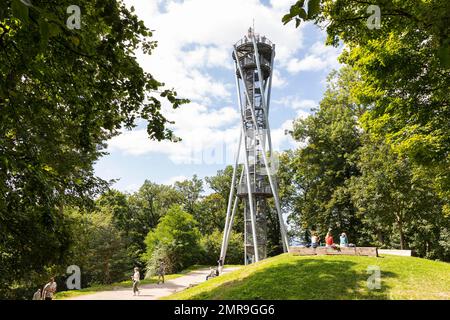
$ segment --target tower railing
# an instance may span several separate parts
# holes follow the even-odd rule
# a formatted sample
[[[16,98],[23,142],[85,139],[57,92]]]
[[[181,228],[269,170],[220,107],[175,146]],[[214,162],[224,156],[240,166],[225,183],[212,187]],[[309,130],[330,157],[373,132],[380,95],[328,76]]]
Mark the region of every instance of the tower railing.
[[[260,36],[260,34],[256,33],[255,32],[254,36],[257,43],[263,43],[271,46],[274,44],[269,39],[264,36]],[[246,36],[245,36],[242,38],[234,44],[237,47],[243,44],[252,44],[252,39]]]

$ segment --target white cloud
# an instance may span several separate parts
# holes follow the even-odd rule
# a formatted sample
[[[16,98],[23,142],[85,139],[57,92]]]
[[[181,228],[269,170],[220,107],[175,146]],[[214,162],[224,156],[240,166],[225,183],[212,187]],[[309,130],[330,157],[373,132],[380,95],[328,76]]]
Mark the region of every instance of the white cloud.
[[[289,7],[287,1],[272,1],[272,7],[264,6],[257,0],[209,0],[157,1],[125,0],[126,5],[135,6],[137,15],[143,20],[150,29],[154,30],[154,39],[158,41],[158,46],[151,56],[138,55],[139,61],[143,68],[171,87],[175,87],[179,95],[203,103],[210,103],[212,99],[229,101],[229,91],[234,88],[234,83],[225,83],[221,80],[212,77],[207,69],[212,68],[220,68],[228,70],[234,68],[231,56],[232,45],[244,36],[248,28],[252,24],[254,18],[257,32],[264,34],[276,44],[276,61],[286,61],[293,58],[296,52],[301,48],[303,36],[302,27],[298,29],[285,27],[281,22],[281,18]],[[274,77],[273,83],[274,87],[285,85],[285,81],[278,72]],[[163,11],[157,10],[163,7]]]
[[[182,141],[176,143],[168,141],[153,141],[149,140],[145,129],[141,129],[130,131],[125,131],[120,135],[110,140],[109,145],[109,151],[117,150],[126,154],[138,156],[145,154],[157,153],[167,155],[172,162],[180,164],[192,163],[223,164],[228,161],[228,157],[232,156],[239,133],[239,114],[236,109],[229,107],[209,110],[203,105],[196,103],[192,103],[176,110],[170,109],[165,105],[167,117],[175,122],[171,127],[176,135],[182,138]]]
[[[142,185],[140,185],[136,183],[132,183],[130,184],[125,186],[122,190],[125,192],[129,193],[133,193],[137,191],[138,191],[141,186]]]
[[[282,77],[281,73],[276,69],[273,70],[272,86],[275,88],[281,88],[287,85],[287,80],[286,79]]]
[[[310,48],[304,58],[300,59],[296,58],[292,58],[288,61],[286,66],[288,71],[292,74],[297,73],[301,71],[314,71],[329,70],[335,68],[339,68],[339,64],[337,59],[341,52],[341,48],[335,48],[331,46],[327,46],[320,42],[315,42]]]
[[[318,105],[319,104],[315,101],[310,99],[302,99],[298,96],[294,96],[290,95],[289,96],[285,96],[280,99],[274,101],[275,104],[278,104],[292,109],[296,111],[303,111],[307,113],[310,113],[311,109],[317,107]]]
[[[282,11],[284,12],[288,12],[290,7],[295,3],[295,1],[289,0],[271,0],[270,3],[272,7]]]
[[[190,179],[189,177],[182,175],[177,175],[179,176],[174,176],[169,178],[162,182],[162,184],[170,185],[174,185],[175,182],[184,181]]]
[[[276,44],[276,66],[272,84],[274,88],[287,86],[287,81],[283,76],[284,61],[292,60],[303,43],[303,26],[298,29],[285,27],[281,22],[281,18],[289,8],[291,1],[271,1],[271,7],[262,5],[259,0],[194,0],[176,1],[158,0],[152,1],[124,0],[128,6],[134,5],[137,14],[154,33],[154,40],[158,40],[158,46],[150,56],[137,52],[137,58],[144,70],[151,73],[157,79],[176,89],[180,97],[189,98],[192,102],[176,110],[171,109],[167,103],[163,104],[163,114],[170,120],[176,122],[172,127],[175,134],[184,140],[177,143],[166,141],[159,142],[149,140],[145,129],[126,131],[109,141],[109,149],[136,156],[147,154],[166,154],[171,161],[182,164],[191,163],[232,163],[240,128],[238,110],[228,106],[235,101],[231,101],[231,93],[236,90],[234,82],[228,83],[224,80],[214,76],[216,68],[231,73],[234,68],[231,53],[233,44],[244,36],[254,19],[257,32],[265,35]],[[274,145],[281,145],[287,141],[284,132],[288,126],[287,122],[280,128],[273,130]]]

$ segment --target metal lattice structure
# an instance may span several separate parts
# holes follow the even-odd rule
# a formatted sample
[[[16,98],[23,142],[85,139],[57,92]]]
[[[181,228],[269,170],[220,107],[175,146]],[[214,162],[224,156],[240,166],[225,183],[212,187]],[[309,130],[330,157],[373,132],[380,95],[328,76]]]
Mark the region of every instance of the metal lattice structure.
[[[244,202],[244,236],[245,264],[258,261],[266,258],[267,228],[267,218],[271,212],[266,199],[273,197],[280,226],[282,244],[285,252],[289,250],[288,240],[279,200],[275,173],[271,169],[269,161],[273,154],[269,122],[268,120],[273,69],[273,65],[275,54],[275,45],[265,37],[257,34],[250,28],[247,35],[235,44],[232,56],[235,63],[237,93],[242,125],[233,172],[221,251],[221,259],[224,264],[233,223],[240,200]],[[244,158],[243,169],[236,185],[236,179],[239,163],[240,152],[242,147],[244,148]]]

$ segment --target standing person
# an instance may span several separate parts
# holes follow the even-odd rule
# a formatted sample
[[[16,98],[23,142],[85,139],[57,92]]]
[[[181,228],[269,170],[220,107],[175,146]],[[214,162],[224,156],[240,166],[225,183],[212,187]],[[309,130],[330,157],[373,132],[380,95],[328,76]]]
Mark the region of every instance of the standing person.
[[[44,300],[53,300],[53,297],[56,292],[57,288],[57,285],[54,279],[54,277],[52,277],[49,282],[45,285],[43,289],[42,296]]]
[[[340,246],[344,247],[348,247],[348,239],[346,233],[342,233],[340,236]]]
[[[32,301],[33,300],[42,300],[41,290],[40,288],[34,293]]]
[[[319,238],[317,234],[315,233],[314,232],[311,238],[311,247],[316,248],[319,246]]]
[[[158,284],[160,284],[162,279],[162,281],[163,285],[164,283],[165,267],[165,265],[163,261],[160,261],[160,263],[158,271]]]
[[[221,274],[223,270],[223,257],[219,257],[221,258],[217,261],[218,265],[218,269],[220,275]]]
[[[140,280],[140,275],[139,270],[136,266],[134,269],[134,273],[132,277],[131,276],[133,283],[133,295],[136,295],[136,291],[137,292],[139,296],[140,292],[138,287]]]
[[[328,247],[332,247],[334,243],[333,238],[331,234],[331,231],[328,231],[328,232],[325,239],[326,245]]]

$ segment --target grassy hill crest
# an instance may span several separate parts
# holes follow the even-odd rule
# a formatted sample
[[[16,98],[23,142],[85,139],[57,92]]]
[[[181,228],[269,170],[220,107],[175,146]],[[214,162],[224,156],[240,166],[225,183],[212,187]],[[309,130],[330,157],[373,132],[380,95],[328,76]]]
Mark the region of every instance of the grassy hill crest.
[[[448,263],[412,257],[403,257],[386,255],[379,257],[345,256],[296,256],[289,254],[282,254],[210,280],[191,288],[167,297],[166,299],[334,299],[450,299],[450,264]],[[381,288],[377,290],[370,290],[367,285],[367,280],[370,275],[367,270],[369,266],[379,266],[381,273]]]

